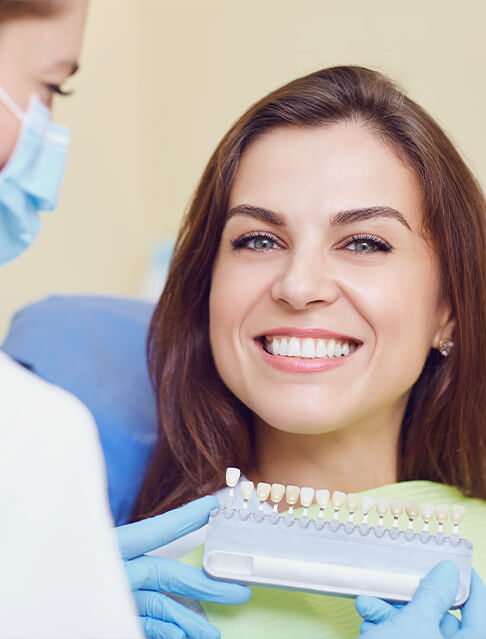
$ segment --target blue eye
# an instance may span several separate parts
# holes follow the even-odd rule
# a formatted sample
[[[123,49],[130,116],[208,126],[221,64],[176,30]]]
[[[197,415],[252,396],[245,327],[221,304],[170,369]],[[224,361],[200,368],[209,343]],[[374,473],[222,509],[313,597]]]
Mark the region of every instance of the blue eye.
[[[267,252],[271,250],[279,249],[281,248],[278,242],[274,236],[268,233],[250,233],[231,241],[231,243],[234,249],[246,248],[258,252]]]
[[[386,242],[377,236],[369,235],[355,235],[348,239],[345,244],[345,249],[361,254],[368,254],[375,253],[379,251],[388,252],[392,250],[392,247]]]

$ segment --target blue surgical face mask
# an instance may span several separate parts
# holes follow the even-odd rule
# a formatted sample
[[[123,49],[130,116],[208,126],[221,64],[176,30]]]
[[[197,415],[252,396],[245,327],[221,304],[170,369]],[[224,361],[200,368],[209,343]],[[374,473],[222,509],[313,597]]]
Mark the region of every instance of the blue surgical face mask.
[[[56,208],[64,173],[70,134],[68,128],[51,122],[49,109],[35,94],[31,97],[27,111],[23,112],[0,85],[0,101],[21,121],[21,128],[15,149],[4,168],[0,172],[0,265],[11,261],[31,245],[41,227],[39,211],[51,211]]]

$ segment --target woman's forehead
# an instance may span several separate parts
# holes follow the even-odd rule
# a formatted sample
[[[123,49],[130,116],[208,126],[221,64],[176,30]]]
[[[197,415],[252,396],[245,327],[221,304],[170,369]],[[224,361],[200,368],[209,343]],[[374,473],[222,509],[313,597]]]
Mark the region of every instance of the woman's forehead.
[[[243,203],[270,207],[289,215],[293,211],[314,210],[329,214],[355,207],[372,206],[388,206],[398,210],[408,219],[410,226],[418,226],[421,207],[421,191],[415,173],[405,165],[393,148],[365,126],[356,123],[344,122],[335,124],[309,128],[295,127],[279,127],[260,136],[250,144],[241,158],[230,195],[230,207]]]

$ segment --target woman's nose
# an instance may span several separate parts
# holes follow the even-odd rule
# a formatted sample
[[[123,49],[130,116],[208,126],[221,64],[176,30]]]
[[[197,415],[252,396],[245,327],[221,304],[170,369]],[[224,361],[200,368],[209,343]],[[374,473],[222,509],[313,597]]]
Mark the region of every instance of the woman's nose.
[[[272,295],[275,300],[286,304],[297,310],[303,310],[310,305],[320,304],[331,304],[339,295],[339,288],[333,277],[330,265],[327,260],[310,252],[303,251],[290,257],[283,266],[282,270],[276,277],[272,286]]]

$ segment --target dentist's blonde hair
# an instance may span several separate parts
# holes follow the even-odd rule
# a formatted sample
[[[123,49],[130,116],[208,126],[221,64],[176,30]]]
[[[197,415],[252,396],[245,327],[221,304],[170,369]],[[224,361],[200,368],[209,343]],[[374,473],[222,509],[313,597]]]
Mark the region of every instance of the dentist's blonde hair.
[[[223,486],[226,466],[238,466],[246,473],[251,467],[253,440],[252,413],[225,387],[214,366],[208,336],[208,304],[212,269],[222,233],[233,180],[243,151],[257,137],[276,127],[295,126],[310,128],[350,120],[366,127],[395,149],[402,161],[414,170],[421,186],[423,207],[422,232],[437,256],[440,267],[441,292],[450,305],[455,321],[454,348],[448,358],[441,357],[437,350],[431,350],[421,374],[412,389],[402,425],[399,447],[398,480],[432,480],[455,485],[469,495],[486,498],[485,448],[486,440],[486,203],[475,178],[438,124],[382,74],[361,67],[343,66],[322,70],[298,79],[274,91],[249,109],[224,137],[208,163],[181,228],[166,286],[151,321],[148,343],[148,364],[158,403],[160,435],[134,514],[137,518],[162,512]]]

